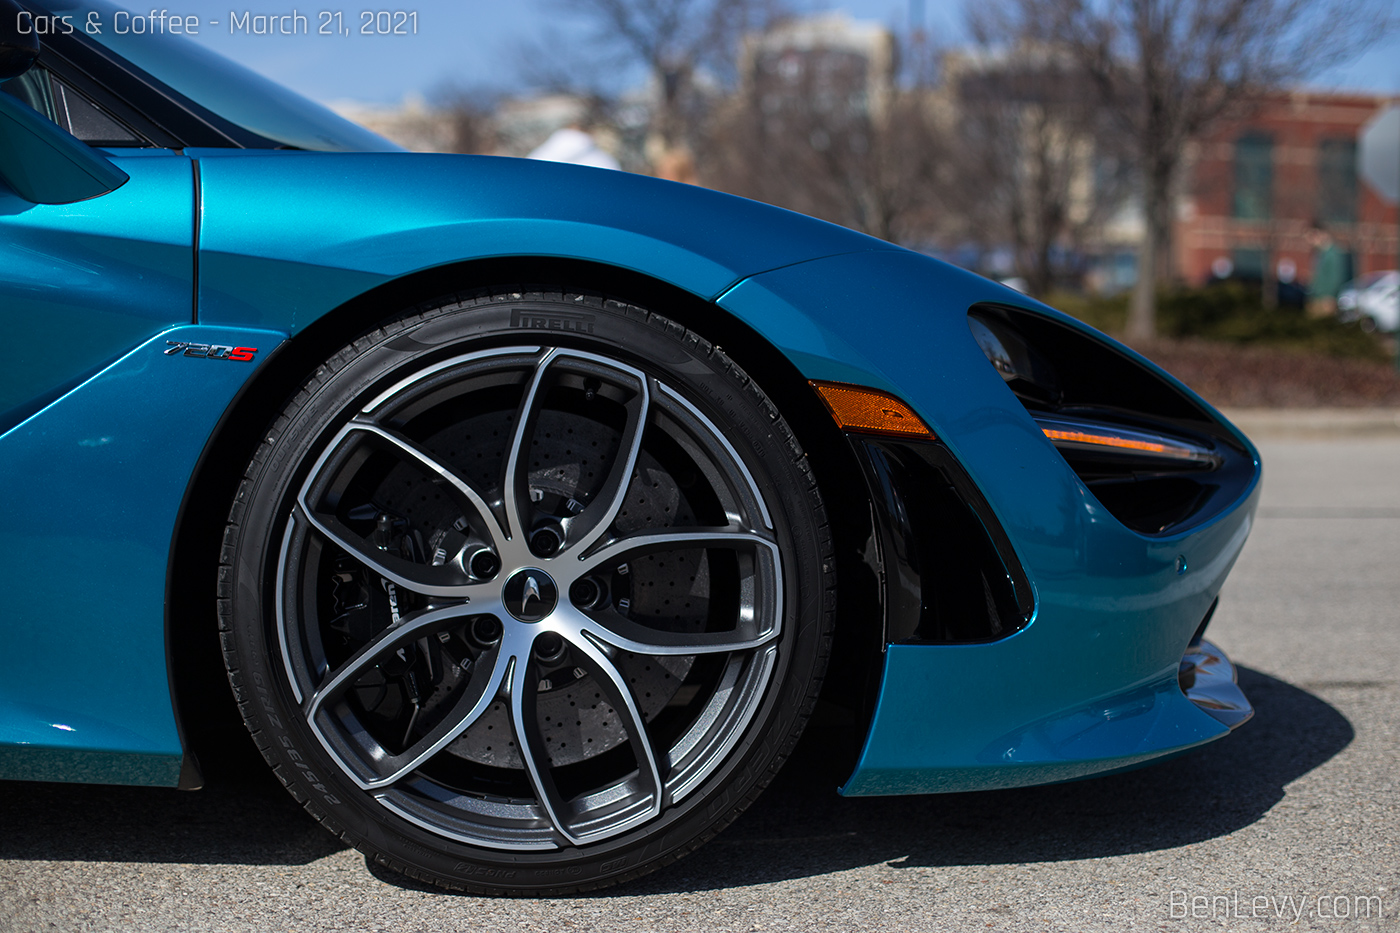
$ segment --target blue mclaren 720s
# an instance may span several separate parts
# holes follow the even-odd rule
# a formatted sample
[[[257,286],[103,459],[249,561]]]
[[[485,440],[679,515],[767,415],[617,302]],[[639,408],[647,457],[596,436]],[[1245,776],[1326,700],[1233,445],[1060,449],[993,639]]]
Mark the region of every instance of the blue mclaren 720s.
[[[1248,439],[1200,398],[1142,357],[1069,317],[989,280],[845,228],[725,194],[622,172],[504,158],[409,153],[180,36],[109,28],[122,11],[102,0],[0,0],[0,515],[0,778],[196,788],[203,779],[188,736],[200,719],[235,707],[269,766],[311,816],[385,866],[445,887],[504,894],[558,894],[616,883],[677,859],[732,822],[776,774],[819,702],[848,708],[861,727],[841,794],[923,794],[1027,786],[1129,769],[1223,737],[1252,715],[1226,656],[1202,636],[1257,507],[1261,461]]]

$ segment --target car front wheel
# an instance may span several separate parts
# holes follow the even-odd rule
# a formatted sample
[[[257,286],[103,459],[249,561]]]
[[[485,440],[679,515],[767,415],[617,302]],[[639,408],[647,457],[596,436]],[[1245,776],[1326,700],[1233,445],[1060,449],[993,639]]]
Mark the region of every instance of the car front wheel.
[[[540,894],[582,890],[632,877],[683,856],[736,817],[774,776],[814,705],[828,650],[834,601],[830,537],[815,480],[789,428],[759,388],[720,349],[665,318],[619,302],[559,293],[493,293],[407,314],[347,346],[324,364],[277,418],[250,464],[230,513],[220,571],[219,610],[229,676],[247,725],[283,783],[327,827],[391,869],[445,886],[495,893]]]

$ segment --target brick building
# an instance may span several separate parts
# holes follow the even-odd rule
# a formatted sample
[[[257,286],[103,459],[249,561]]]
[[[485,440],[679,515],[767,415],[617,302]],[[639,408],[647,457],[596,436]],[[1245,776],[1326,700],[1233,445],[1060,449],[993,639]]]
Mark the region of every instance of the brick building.
[[[1365,123],[1391,102],[1390,98],[1372,95],[1299,91],[1271,95],[1248,118],[1225,124],[1195,143],[1189,156],[1192,167],[1178,208],[1174,242],[1177,273],[1195,285],[1223,272],[1249,278],[1308,284],[1314,257],[1306,236],[1313,220],[1320,220],[1349,256],[1352,276],[1397,266],[1397,209],[1386,205],[1356,174],[1357,138]]]

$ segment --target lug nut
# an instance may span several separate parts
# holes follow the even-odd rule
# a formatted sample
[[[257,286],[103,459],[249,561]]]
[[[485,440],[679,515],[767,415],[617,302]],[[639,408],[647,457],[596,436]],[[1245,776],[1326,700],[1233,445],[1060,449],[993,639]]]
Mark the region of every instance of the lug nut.
[[[533,553],[541,557],[550,557],[558,551],[562,543],[562,536],[559,530],[553,526],[547,525],[536,529],[532,534],[530,540],[530,546]]]
[[[596,608],[600,600],[602,593],[601,588],[597,581],[591,578],[583,578],[574,582],[570,588],[570,599],[578,607],[588,609]]]
[[[543,634],[534,641],[534,653],[537,659],[546,663],[552,663],[561,659],[564,655],[566,646],[563,638],[555,633],[549,632]]]
[[[481,647],[491,647],[499,642],[502,634],[502,626],[498,620],[490,616],[479,616],[472,621],[469,628],[469,636],[474,643]]]
[[[489,548],[481,548],[472,554],[468,563],[468,567],[472,575],[479,579],[486,580],[495,576],[500,569],[501,565],[500,559]]]

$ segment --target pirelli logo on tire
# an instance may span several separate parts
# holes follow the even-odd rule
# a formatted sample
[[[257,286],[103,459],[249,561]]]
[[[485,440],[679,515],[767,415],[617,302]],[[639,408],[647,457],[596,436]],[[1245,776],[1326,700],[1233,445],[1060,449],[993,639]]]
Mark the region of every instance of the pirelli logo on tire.
[[[522,329],[537,329],[586,334],[593,334],[595,330],[595,316],[590,314],[555,311],[538,311],[522,309],[514,309],[511,314],[510,327]]]

